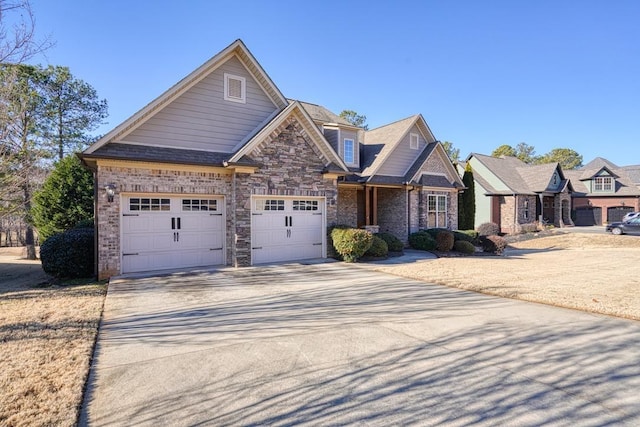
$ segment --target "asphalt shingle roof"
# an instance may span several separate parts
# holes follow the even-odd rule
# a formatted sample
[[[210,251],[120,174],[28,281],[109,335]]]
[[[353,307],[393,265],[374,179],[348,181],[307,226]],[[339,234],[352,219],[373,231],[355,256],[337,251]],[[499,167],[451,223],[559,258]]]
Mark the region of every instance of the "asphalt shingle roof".
[[[179,163],[195,165],[222,166],[224,161],[231,157],[232,153],[211,152],[158,147],[152,147],[139,145],[116,143],[110,143],[101,147],[88,156],[93,158],[118,159],[123,160],[146,161],[166,163]]]

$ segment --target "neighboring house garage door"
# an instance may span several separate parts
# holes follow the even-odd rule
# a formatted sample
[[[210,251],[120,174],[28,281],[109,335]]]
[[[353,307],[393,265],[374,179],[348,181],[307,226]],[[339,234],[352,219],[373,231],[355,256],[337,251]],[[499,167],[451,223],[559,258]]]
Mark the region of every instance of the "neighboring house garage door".
[[[633,208],[629,207],[609,207],[607,210],[607,219],[608,223],[617,222],[621,222],[624,216],[628,213],[633,212]]]
[[[196,195],[175,196],[169,197],[129,195],[123,197],[122,218],[122,273],[224,264],[224,234],[225,227],[224,214],[224,199],[220,197],[204,197]]]
[[[586,208],[580,208],[575,210],[575,222],[574,222],[576,226],[585,226],[602,225],[601,207],[588,207]]]
[[[288,261],[323,257],[325,236],[324,199],[318,198],[307,198],[253,197],[252,202],[252,264]]]

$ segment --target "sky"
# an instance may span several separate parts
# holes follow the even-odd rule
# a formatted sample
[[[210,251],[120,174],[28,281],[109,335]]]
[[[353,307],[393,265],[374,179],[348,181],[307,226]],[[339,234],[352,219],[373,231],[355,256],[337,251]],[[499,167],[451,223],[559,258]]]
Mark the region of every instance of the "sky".
[[[102,135],[129,117],[238,38],[242,40],[286,97],[322,105],[336,113],[349,109],[366,116],[370,129],[421,113],[438,141],[451,141],[463,160],[471,153],[489,154],[500,145],[527,142],[539,156],[555,148],[571,148],[583,156],[585,164],[599,155],[621,166],[640,163],[640,2],[635,0],[435,1],[324,1],[114,0],[31,0],[39,37],[49,36],[56,45],[31,62],[68,66],[74,76],[90,83],[109,104],[109,121],[95,132]]]

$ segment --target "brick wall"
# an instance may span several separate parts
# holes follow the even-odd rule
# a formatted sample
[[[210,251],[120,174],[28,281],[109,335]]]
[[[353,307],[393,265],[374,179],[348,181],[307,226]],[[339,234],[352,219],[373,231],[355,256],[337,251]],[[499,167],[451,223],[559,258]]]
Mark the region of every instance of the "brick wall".
[[[228,200],[231,194],[231,186],[232,176],[228,174],[174,170],[167,165],[167,169],[158,169],[139,167],[98,166],[97,179],[97,187],[101,188],[110,183],[116,184],[116,196],[111,203],[107,201],[105,193],[100,190],[97,201],[98,253],[98,275],[100,279],[106,278],[121,273],[120,258],[121,249],[120,244],[120,194],[124,193],[133,194],[141,194],[160,193],[170,195],[190,194],[209,195],[224,195]],[[230,249],[232,245],[232,233],[227,232],[226,243],[227,250],[226,259],[230,261]],[[230,209],[227,203],[226,221],[228,231],[232,228]]]
[[[339,188],[338,191],[337,216],[337,223],[350,226],[354,228],[358,226],[358,208],[357,204],[358,198],[358,190],[355,188]]]
[[[387,232],[394,235],[406,243],[408,238],[407,229],[408,231],[407,216],[407,191],[403,188],[398,189],[392,188],[378,188],[377,192],[378,196],[378,200],[377,204],[378,208],[378,224],[380,227],[380,232]]]
[[[251,264],[251,229],[251,195],[303,196],[312,197],[326,197],[325,209],[327,226],[335,225],[337,221],[337,203],[338,193],[336,180],[323,179],[322,172],[325,165],[322,155],[314,144],[306,140],[304,131],[295,119],[291,118],[264,140],[247,156],[261,166],[255,174],[238,174],[236,180],[235,202],[236,240],[234,256],[234,266],[246,266]]]

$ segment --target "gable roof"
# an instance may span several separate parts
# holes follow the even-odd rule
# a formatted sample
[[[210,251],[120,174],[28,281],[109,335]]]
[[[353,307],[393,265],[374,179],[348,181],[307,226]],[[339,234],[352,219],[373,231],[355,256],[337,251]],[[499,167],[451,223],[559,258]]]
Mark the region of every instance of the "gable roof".
[[[429,143],[410,168],[405,176],[405,182],[416,182],[423,186],[453,188],[463,188],[465,187],[460,176],[454,166],[449,159],[444,148],[440,142],[437,141]],[[450,175],[453,179],[452,181],[442,174],[420,174],[420,171],[429,158],[435,155],[439,155]]]
[[[570,179],[573,184],[575,191],[575,195],[582,196],[614,197],[627,196],[640,196],[640,188],[638,188],[638,181],[635,181],[633,177],[640,179],[640,166],[619,167],[606,159],[598,157],[579,169],[565,171],[565,175]],[[591,193],[586,182],[600,175],[601,171],[605,171],[615,179],[615,188],[613,193]]]
[[[338,167],[342,171],[349,171],[343,160],[337,155],[313,121],[311,117],[298,101],[294,101],[282,111],[243,146],[229,158],[228,163],[235,163],[239,162],[266,138],[287,120],[292,117],[296,119],[301,125],[309,138],[319,149],[325,158],[325,166],[330,167],[334,170]]]
[[[121,138],[130,133],[152,117],[164,107],[215,71],[221,65],[232,56],[236,56],[252,75],[278,109],[283,109],[288,105],[288,101],[279,90],[242,41],[238,39],[181,80],[122,123],[109,132],[85,150],[84,154],[90,154],[99,149],[106,144],[115,139]]]
[[[565,175],[559,163],[552,163],[536,165],[531,165],[527,164],[515,157],[507,156],[496,157],[473,153],[468,158],[474,157],[502,182],[509,190],[509,192],[501,191],[497,190],[489,184],[488,179],[481,179],[487,185],[482,185],[485,189],[493,194],[514,194],[533,195],[547,191],[556,192],[559,190],[549,188],[553,174],[557,172],[561,180],[559,188],[561,190],[568,186],[573,189],[571,183],[566,180]],[[474,179],[478,175],[474,170]]]
[[[364,146],[365,162],[362,166],[362,175],[372,178],[391,155],[396,148],[413,127],[417,126],[425,139],[429,142],[434,142],[435,138],[432,133],[422,115],[418,114],[375,129],[364,132],[363,144]]]
[[[299,102],[300,104],[314,121],[320,123],[327,125],[333,124],[349,128],[362,129],[356,126],[355,126],[343,118],[324,107],[319,105],[306,102],[289,99],[289,102]]]

